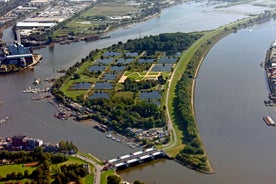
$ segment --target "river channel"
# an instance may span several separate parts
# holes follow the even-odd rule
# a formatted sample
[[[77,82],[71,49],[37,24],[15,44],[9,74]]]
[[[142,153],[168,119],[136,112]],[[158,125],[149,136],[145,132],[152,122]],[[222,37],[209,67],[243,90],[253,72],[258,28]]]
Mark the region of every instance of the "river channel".
[[[274,127],[267,127],[262,120],[263,116],[269,113],[276,116],[274,108],[265,107],[263,101],[267,99],[268,91],[263,68],[259,65],[264,59],[265,53],[270,44],[276,37],[276,23],[272,22],[254,26],[252,31],[242,30],[223,39],[216,44],[208,54],[203,63],[196,81],[195,103],[197,119],[201,135],[211,161],[217,174],[211,175],[200,174],[184,167],[173,161],[163,160],[129,169],[120,173],[126,180],[131,181],[138,179],[147,183],[165,184],[170,183],[213,183],[217,184],[226,183],[260,183],[264,181],[273,181],[276,164],[274,156],[276,135]],[[34,51],[43,55],[43,60],[31,71],[26,71],[0,77],[0,101],[4,103],[0,105],[0,118],[10,116],[9,121],[0,127],[0,137],[23,134],[42,139],[47,142],[56,142],[62,140],[74,141],[81,151],[89,152],[102,159],[107,159],[134,151],[124,144],[117,143],[105,137],[105,135],[94,129],[91,125],[70,120],[64,121],[56,119],[53,115],[57,111],[48,101],[31,101],[32,94],[21,93],[28,86],[35,87],[31,84],[35,78],[50,78],[59,76],[56,70],[70,67],[87,55],[90,50],[106,47],[119,41],[167,32],[174,32],[178,31],[187,32],[212,29],[248,15],[250,13],[261,13],[265,8],[249,6],[242,6],[243,12],[240,6],[228,8],[223,10],[214,9],[213,5],[206,6],[206,2],[183,4],[163,10],[161,16],[142,23],[135,24],[131,29],[119,29],[110,33],[111,38],[92,42],[81,42],[68,45],[55,45],[54,49],[43,48]],[[10,41],[8,29],[4,33],[3,41]],[[40,87],[51,86],[45,82]]]

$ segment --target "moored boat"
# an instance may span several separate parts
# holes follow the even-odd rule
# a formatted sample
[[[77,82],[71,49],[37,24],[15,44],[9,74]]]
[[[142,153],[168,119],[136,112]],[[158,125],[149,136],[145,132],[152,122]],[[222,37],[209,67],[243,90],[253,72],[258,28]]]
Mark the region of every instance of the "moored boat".
[[[275,126],[275,123],[271,116],[264,116],[263,119],[268,126]]]

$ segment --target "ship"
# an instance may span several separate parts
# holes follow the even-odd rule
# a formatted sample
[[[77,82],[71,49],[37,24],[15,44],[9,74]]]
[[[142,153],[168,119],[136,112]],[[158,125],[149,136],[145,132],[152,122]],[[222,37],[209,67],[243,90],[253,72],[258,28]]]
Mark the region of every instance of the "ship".
[[[100,35],[90,35],[92,36],[88,36],[83,39],[86,41],[92,41],[99,40],[100,39]]]
[[[270,90],[269,95],[268,94],[270,100],[275,104],[276,102],[276,40],[274,40],[271,45],[269,49],[267,51],[264,64],[265,71],[269,89]]]
[[[111,36],[107,34],[98,35],[100,34],[94,34],[96,35],[91,35],[84,38],[85,41],[95,41],[96,40],[110,38]]]
[[[271,116],[264,116],[263,119],[268,126],[275,126],[275,123]]]

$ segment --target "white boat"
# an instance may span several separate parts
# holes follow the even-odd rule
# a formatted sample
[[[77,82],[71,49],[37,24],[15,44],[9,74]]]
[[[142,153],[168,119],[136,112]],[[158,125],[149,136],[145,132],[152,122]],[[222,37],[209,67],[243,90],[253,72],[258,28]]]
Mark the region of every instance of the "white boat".
[[[263,118],[263,119],[268,126],[275,126],[275,123],[271,116],[266,116],[264,117]]]
[[[132,25],[128,25],[124,27],[124,29],[128,29],[132,28]]]

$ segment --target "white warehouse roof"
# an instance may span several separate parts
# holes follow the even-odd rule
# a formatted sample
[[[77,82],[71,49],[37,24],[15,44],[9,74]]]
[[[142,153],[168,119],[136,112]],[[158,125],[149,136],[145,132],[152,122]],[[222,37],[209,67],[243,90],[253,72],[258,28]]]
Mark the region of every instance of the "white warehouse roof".
[[[56,25],[56,23],[47,23],[31,22],[18,22],[16,26],[18,27],[16,28],[32,28],[43,27],[48,28],[52,27]]]

